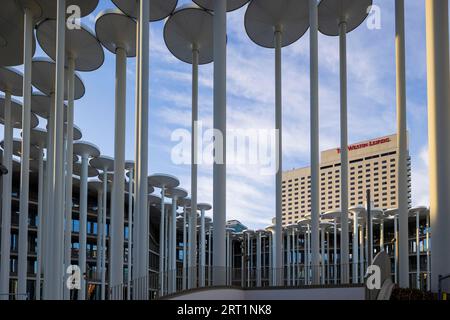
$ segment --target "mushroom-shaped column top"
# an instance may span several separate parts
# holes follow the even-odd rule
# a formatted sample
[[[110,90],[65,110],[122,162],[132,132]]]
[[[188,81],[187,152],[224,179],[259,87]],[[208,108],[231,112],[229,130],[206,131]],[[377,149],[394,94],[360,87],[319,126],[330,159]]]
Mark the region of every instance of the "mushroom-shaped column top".
[[[180,204],[182,206],[187,209],[186,210],[186,211],[190,210],[191,206],[191,198],[189,197],[185,197],[181,199]]]
[[[47,18],[52,19],[56,19],[57,5],[58,1],[50,0],[19,0],[23,3],[33,3],[39,7],[41,16],[41,19]],[[70,6],[75,6],[80,9],[80,13],[81,17],[85,17],[95,10],[98,5],[99,0],[66,0],[66,7],[69,9]],[[36,11],[37,8],[33,9]]]
[[[174,198],[181,199],[185,197],[187,197],[188,194],[186,190],[185,190],[181,188],[177,187],[175,188],[171,188],[167,190],[165,196],[169,198]]]
[[[100,181],[89,181],[88,184],[88,188],[91,189],[92,189],[100,193],[103,192],[103,183]]]
[[[188,4],[181,7],[174,12],[166,22],[164,29],[164,40],[169,50],[175,57],[184,62],[193,64],[193,50],[198,50],[198,64],[206,64],[213,61],[213,15],[209,12],[193,4]]]
[[[347,27],[346,28],[347,33],[352,31],[355,29],[365,20],[369,13],[369,9],[372,4],[372,0],[321,0],[318,8],[319,24],[319,29],[321,33],[331,36],[339,36],[340,23],[346,23]]]
[[[302,37],[309,27],[309,2],[306,0],[279,0],[275,1],[269,0],[252,0],[247,9],[245,15],[245,28],[247,33],[251,40],[262,47],[271,48],[275,48],[274,32],[278,31],[282,32],[282,47],[290,45]]]
[[[72,30],[66,29],[65,42],[65,66],[69,67],[68,58],[73,59],[75,65],[75,69],[81,71],[93,71],[99,68],[104,63],[104,54],[103,49],[96,37],[86,26],[82,25],[81,28],[75,28]],[[47,55],[56,61],[56,28],[57,30],[56,20],[45,20],[37,26],[37,39],[41,47]]]
[[[92,158],[96,158],[100,156],[100,151],[98,147],[91,143],[83,141],[79,142],[74,143],[73,148],[73,153],[81,157],[85,156],[86,157]]]
[[[311,225],[312,220],[307,218],[303,218],[305,219],[298,220],[297,223],[298,225],[302,226],[306,226]]]
[[[81,177],[82,171],[82,164],[79,162],[73,164],[73,174],[77,176]],[[90,166],[88,166],[88,176],[89,178],[98,176],[98,170]]]
[[[212,206],[210,204],[204,203],[198,203],[197,205],[197,209],[203,211],[208,211],[212,209]]]
[[[83,139],[82,138],[82,134],[81,130],[78,126],[74,125],[73,128],[73,140],[76,141]],[[65,135],[67,132],[67,123],[65,123],[64,130]]]
[[[24,13],[18,1],[7,0],[9,1],[1,1],[0,20],[0,66],[15,66],[23,64],[24,42]],[[36,42],[33,34],[32,36],[32,56],[34,56],[36,48]]]
[[[127,160],[126,162],[125,160],[125,170],[129,170],[134,169],[135,165],[135,162],[131,160]],[[128,172],[127,175],[129,178]]]
[[[409,209],[409,216],[411,217],[415,217],[418,213],[420,218],[420,216],[425,216],[429,213],[429,209],[427,207],[423,206],[419,206],[417,207],[416,207]]]
[[[154,192],[156,190],[150,185],[148,185],[148,191],[147,189],[148,194],[150,194]]]
[[[0,91],[7,92],[14,96],[23,96],[23,76],[20,72],[15,70],[11,68],[4,67],[0,67]],[[0,51],[2,46],[0,37]]]
[[[161,188],[165,188],[172,189],[178,187],[180,183],[178,179],[176,177],[166,174],[155,174],[148,177],[148,183],[154,187]]]
[[[135,20],[116,9],[110,9],[101,12],[97,17],[95,26],[96,34],[101,44],[109,51],[114,54],[115,54],[118,48],[124,49],[128,57],[132,57],[136,56],[136,24]]]
[[[35,87],[43,93],[49,96],[55,92],[55,70],[56,64],[48,58],[35,58],[32,63],[32,82]],[[85,93],[85,87],[80,77],[75,73],[75,90],[74,99],[77,100],[83,97]],[[68,89],[67,86],[67,81],[65,81],[65,86],[64,99],[67,100]],[[68,79],[67,69],[65,69],[65,79]]]
[[[148,197],[148,202],[151,204],[160,204],[161,202],[161,198],[155,195],[149,194]]]
[[[106,156],[100,156],[90,160],[90,165],[94,168],[100,171],[105,172],[112,172],[114,169],[114,160],[112,157]]]
[[[340,221],[341,217],[341,211],[338,211],[334,210],[332,211],[328,211],[320,215],[321,219],[332,219],[336,221],[336,222]]]
[[[13,146],[12,151],[13,155],[20,157],[21,157],[22,147],[22,140],[17,138],[14,138],[13,141]],[[30,158],[33,159],[38,159],[39,155],[39,149],[34,146],[31,146],[30,149]],[[4,141],[1,141],[0,144],[0,146],[3,150],[4,148]]]
[[[107,173],[106,179],[107,181],[107,183],[112,183],[114,178],[114,174],[112,173]],[[103,182],[104,182],[104,177],[103,173],[102,173],[98,175],[99,180]]]
[[[44,130],[39,128],[35,128],[30,131],[30,144],[34,146],[39,147],[45,148],[47,144],[47,131]]]
[[[22,103],[14,99],[11,99],[11,119],[13,127],[17,129],[22,129]],[[5,97],[1,95],[0,96],[0,123],[4,125],[5,117]],[[39,122],[38,118],[35,114],[31,113],[31,119],[30,123],[32,129],[38,126]]]
[[[227,2],[227,10],[228,12],[233,11],[240,8],[246,4],[250,0],[226,0]],[[193,0],[193,2],[194,2],[201,7],[211,11],[215,10],[214,9],[214,5],[213,1],[209,0]]]
[[[169,16],[175,9],[179,0],[151,0],[149,9],[150,15],[150,21],[158,21],[163,19]],[[139,1],[121,0],[112,0],[113,3],[123,12],[127,15],[133,18],[138,18],[139,14]]]

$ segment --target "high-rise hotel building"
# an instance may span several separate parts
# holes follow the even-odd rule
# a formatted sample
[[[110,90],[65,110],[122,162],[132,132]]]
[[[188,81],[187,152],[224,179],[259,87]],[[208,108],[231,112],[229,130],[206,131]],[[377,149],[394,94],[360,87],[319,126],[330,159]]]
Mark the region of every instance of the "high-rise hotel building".
[[[372,202],[375,207],[383,209],[394,208],[398,206],[397,174],[398,152],[396,135],[391,135],[349,145],[349,207],[366,204],[366,190],[370,189]],[[310,214],[311,210],[310,185],[311,181],[311,168],[306,167],[283,172],[282,195],[282,207],[283,225],[288,225],[296,222],[303,216]],[[321,212],[325,212],[340,209],[340,149],[336,148],[321,152],[320,179],[320,198]],[[411,204],[411,161],[408,155],[408,185],[409,201]]]

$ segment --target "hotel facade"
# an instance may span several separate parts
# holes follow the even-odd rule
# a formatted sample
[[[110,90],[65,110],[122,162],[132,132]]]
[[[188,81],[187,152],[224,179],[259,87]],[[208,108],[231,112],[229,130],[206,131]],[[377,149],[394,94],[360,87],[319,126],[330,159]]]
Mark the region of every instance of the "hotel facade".
[[[366,190],[370,190],[371,197],[374,207],[385,210],[392,208],[397,208],[398,204],[397,174],[398,162],[397,136],[395,134],[356,143],[348,146],[349,154],[349,197],[348,201],[350,207],[366,204]],[[311,171],[309,167],[305,167],[283,172],[282,193],[282,200],[283,226],[296,223],[301,218],[310,214],[311,210]],[[321,153],[320,177],[321,213],[340,209],[340,181],[341,177],[340,148],[326,150]],[[411,205],[411,161],[408,154],[408,183],[409,205]]]

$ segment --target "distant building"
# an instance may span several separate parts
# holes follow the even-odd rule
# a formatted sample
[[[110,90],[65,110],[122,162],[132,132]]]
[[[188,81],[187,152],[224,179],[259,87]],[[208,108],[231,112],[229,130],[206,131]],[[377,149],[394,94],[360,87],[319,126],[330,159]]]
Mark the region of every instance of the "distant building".
[[[248,227],[242,224],[240,221],[236,220],[228,220],[226,224],[226,228],[230,228],[234,230],[235,233],[243,232],[243,231],[248,229]]]
[[[398,161],[397,150],[397,135],[391,135],[349,145],[349,206],[364,205],[366,198],[366,190],[371,189],[371,197],[375,207],[383,209],[394,208],[398,207],[397,180],[397,165]],[[284,226],[295,222],[303,216],[310,214],[311,210],[310,186],[311,180],[311,171],[309,167],[283,172],[282,193],[282,213]],[[321,194],[320,203],[321,212],[340,209],[340,149],[336,148],[321,152],[320,179],[320,190]],[[411,165],[410,158],[408,157],[409,200],[411,204],[411,177],[410,173]]]

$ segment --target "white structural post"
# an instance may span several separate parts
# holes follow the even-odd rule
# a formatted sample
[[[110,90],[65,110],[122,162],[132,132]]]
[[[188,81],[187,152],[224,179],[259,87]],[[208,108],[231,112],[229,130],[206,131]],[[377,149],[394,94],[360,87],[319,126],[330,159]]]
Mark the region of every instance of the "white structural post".
[[[100,186],[97,192],[97,255],[96,260],[97,274],[98,276],[99,274],[101,279],[101,272],[102,254],[101,256],[102,248],[102,236],[103,232],[102,228],[103,204],[103,190]]]
[[[177,205],[178,197],[175,195],[173,195],[172,200],[172,207],[170,223],[170,251],[169,249],[170,254],[169,258],[170,272],[170,279],[169,277],[170,285],[170,292],[172,293],[176,292],[176,274],[177,276],[176,259],[177,246],[176,235],[177,235],[176,228],[176,221]]]
[[[148,235],[149,221],[147,213],[147,209],[148,183],[147,179],[148,171],[148,115],[149,85],[149,18],[150,0],[140,0],[139,23],[139,58],[140,62],[139,101],[139,157],[136,161],[136,167],[138,167],[136,179],[137,190],[139,205],[139,212],[136,213],[141,217],[139,222],[141,226],[139,241],[141,242],[140,250],[139,254],[141,255],[140,264],[140,276],[144,279],[148,279],[149,260],[148,262],[149,252]],[[145,284],[143,290],[142,300],[148,300],[148,280],[145,280]]]
[[[103,170],[103,198],[102,205],[103,203],[102,215],[102,219],[101,230],[102,234],[101,259],[101,300],[105,300],[106,294],[106,241],[107,231],[106,227],[107,207],[107,182],[108,184],[107,177],[107,170]]]
[[[161,209],[160,232],[160,236],[159,243],[160,241],[159,263],[159,277],[160,295],[161,297],[164,293],[164,273],[165,265],[164,267],[165,248],[165,244],[164,246],[166,236],[165,233],[165,189],[163,186],[161,189]]]
[[[358,225],[359,225],[358,221],[359,217],[358,218],[358,213],[355,209],[353,216],[353,233],[352,254],[352,262],[353,260],[352,267],[353,265],[352,271],[352,275],[353,281],[351,281],[355,284],[358,283],[358,258],[359,260],[358,253]]]
[[[11,107],[11,94],[7,90],[5,93],[4,128],[4,141],[3,164],[9,173],[2,178],[2,215],[1,246],[0,279],[0,293],[4,294],[0,298],[1,300],[9,300],[9,291],[10,261],[11,229],[11,206],[12,184],[12,167],[13,129]]]
[[[449,82],[449,32],[448,1],[428,0],[426,4],[427,63],[428,93],[429,166],[430,186],[430,216],[433,242],[431,268],[432,281],[431,288],[435,293],[438,289],[438,276],[448,274],[450,262],[450,257],[448,250],[450,243],[450,220],[448,216],[450,209],[450,198],[447,193],[450,188],[450,155],[448,141],[450,134],[448,123],[450,116],[450,111],[448,107],[450,103]],[[443,290],[448,292],[450,287],[448,281],[443,283]]]
[[[320,229],[320,233],[321,251],[320,267],[321,279],[321,284],[324,285],[325,283],[325,228],[322,226]]]
[[[430,265],[430,245],[429,241],[430,241],[429,233],[430,225],[429,213],[427,210],[426,217],[426,245],[427,273],[426,272],[427,277],[426,279],[427,291],[430,291],[431,287],[430,270],[431,266]]]
[[[18,287],[17,291],[19,300],[25,300],[27,292],[27,269],[28,245],[29,193],[29,170],[30,148],[31,95],[32,91],[31,80],[31,75],[33,27],[33,14],[30,8],[25,6],[24,11],[24,55],[23,99],[22,120],[22,139],[21,162],[20,189],[19,218],[19,232],[18,265]]]
[[[334,228],[333,241],[333,268],[334,284],[337,284],[337,223],[336,219],[338,218],[335,218],[333,228]],[[357,231],[356,229],[356,233],[357,235]],[[355,267],[357,268],[357,264]]]
[[[189,268],[188,277],[188,289],[192,289],[192,288],[196,287],[196,280],[195,273],[196,275],[197,245],[196,233],[197,227],[197,212],[192,210],[192,207],[189,217],[189,229],[188,235],[189,251],[188,270]]]
[[[380,252],[382,251],[386,251],[384,249],[384,218],[382,215],[380,218]]]
[[[226,254],[225,250],[226,206],[226,100],[226,41],[226,29],[227,25],[226,18],[227,0],[216,0],[214,3],[214,45],[214,108],[213,115],[214,129],[221,133],[222,139],[216,137],[214,146],[215,152],[215,159],[213,167],[213,206],[214,210],[213,219],[213,226],[214,230],[213,239],[213,264],[214,268],[213,277],[213,285],[225,285],[225,260]]]
[[[362,223],[359,228],[359,262],[360,272],[359,270],[360,278],[360,282],[363,283],[364,283],[364,274],[365,274],[364,270],[365,258],[367,259],[367,256],[365,256],[364,251],[364,227]]]
[[[87,233],[87,218],[88,184],[88,155],[83,155],[81,160],[82,162],[82,169],[80,179],[80,202],[79,213],[80,211],[79,226],[80,229],[79,234],[79,243],[80,247],[79,252],[79,265],[81,272],[81,288],[79,292],[79,300],[86,300],[86,281],[84,276],[86,273],[86,255]]]
[[[295,231],[294,227],[292,230],[292,239],[291,237],[292,243],[292,252],[291,265],[292,269],[291,282],[292,285],[295,285],[295,281],[296,277],[295,270],[296,252],[296,245],[295,247],[296,241],[295,242],[296,236]]]
[[[256,267],[256,279],[257,283],[256,285],[257,287],[261,287],[261,263],[261,246],[262,234],[263,233],[259,232],[257,234],[257,243],[256,262],[257,266]]]
[[[395,14],[396,20],[395,24],[396,34],[395,40],[396,48],[396,72],[397,116],[397,133],[398,159],[398,204],[399,226],[399,284],[401,288],[409,288],[409,260],[408,237],[408,180],[407,163],[408,159],[407,152],[407,125],[406,102],[406,87],[405,64],[405,33],[404,0],[396,0],[395,7]]]
[[[397,285],[398,283],[398,259],[399,255],[398,232],[398,219],[396,214],[395,213],[394,220],[394,225],[395,243],[394,248],[395,252],[394,257],[394,281]]]
[[[124,48],[118,47],[116,50],[116,69],[115,112],[115,127],[114,170],[113,193],[112,197],[113,201],[113,211],[111,215],[111,232],[110,239],[111,243],[110,262],[110,287],[114,288],[123,284],[123,264],[124,258],[123,254],[124,248],[124,212],[123,212],[125,196],[125,183],[123,177],[125,170],[125,137],[126,115],[126,76],[127,54]],[[113,298],[117,300],[122,300],[122,290],[116,290],[117,292]]]
[[[421,289],[420,284],[420,270],[421,272],[420,264],[420,214],[421,210],[418,210],[416,214],[416,267],[417,265],[416,272],[416,289]]]
[[[66,168],[65,177],[65,197],[64,210],[65,214],[64,241],[64,263],[65,271],[72,263],[71,259],[72,243],[72,191],[73,183],[72,179],[73,167],[73,148],[74,132],[73,134],[74,126],[74,106],[75,84],[75,60],[69,56],[68,63],[67,78],[68,90],[67,122],[66,137],[66,143],[65,170]],[[70,300],[70,291],[68,287],[64,285],[64,290],[63,292],[65,300]]]
[[[42,228],[43,220],[43,210],[44,188],[44,169],[43,150],[44,146],[42,144],[38,146],[39,150],[38,165],[38,218],[38,223],[37,246],[37,260],[36,283],[35,290],[36,296],[36,300],[41,300],[41,281],[42,259],[42,247],[43,243],[42,239],[43,233],[43,226]]]
[[[310,284],[311,282],[311,278],[310,280],[311,274],[311,231],[310,226],[308,223],[307,230],[307,284]]]
[[[320,208],[320,163],[319,140],[319,93],[318,70],[318,9],[316,0],[309,0],[310,35],[310,112],[311,166],[311,217],[312,239],[312,262],[313,266],[319,266],[319,230]],[[319,275],[318,271],[315,267],[313,270],[313,284],[319,284]]]
[[[212,283],[212,244],[211,239],[212,241],[212,228],[210,225],[208,235],[208,285],[210,286]]]
[[[200,285],[201,287],[205,286],[205,211],[202,207],[201,212],[201,220],[200,241]]]
[[[187,274],[186,270],[187,266],[187,234],[186,230],[187,218],[187,205],[185,204],[183,208],[183,260],[182,281],[182,290],[186,290],[187,286]]]
[[[291,268],[290,264],[291,252],[291,247],[289,230],[286,230],[286,249],[284,257],[285,257],[285,265],[287,269],[287,279],[286,284],[289,285],[290,285],[291,279]]]
[[[132,206],[133,198],[133,184],[134,174],[133,176],[134,171],[132,167],[129,170],[128,193],[128,254],[127,259],[128,263],[127,282],[127,300],[131,300],[132,274],[133,267],[132,264],[132,260],[133,258],[132,253],[133,241],[132,243],[133,235],[133,204]]]
[[[339,26],[340,67],[340,117],[341,145],[340,149],[341,159],[341,228],[341,258],[340,262],[341,266],[341,283],[345,284],[349,282],[349,249],[348,214],[348,156],[347,105],[347,46],[346,42],[347,24],[346,22],[341,22]]]

